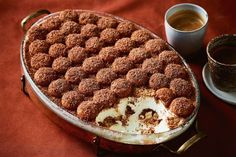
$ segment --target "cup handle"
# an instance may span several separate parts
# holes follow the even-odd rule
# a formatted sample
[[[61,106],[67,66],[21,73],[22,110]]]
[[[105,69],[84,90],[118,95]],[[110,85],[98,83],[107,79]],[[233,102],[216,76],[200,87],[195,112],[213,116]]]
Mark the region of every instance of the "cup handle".
[[[26,26],[26,25],[30,20],[35,18],[41,15],[46,14],[50,14],[50,11],[49,11],[45,9],[40,9],[42,10],[37,10],[39,11],[34,12],[27,16],[21,21],[21,25],[23,32],[26,32],[27,31]]]
[[[193,145],[199,141],[200,140],[206,137],[206,134],[200,131],[199,132],[198,123],[196,119],[195,123],[195,127],[194,128],[195,134],[190,138],[186,141],[176,150],[173,149],[164,144],[161,144],[157,147],[162,147],[166,149],[170,152],[174,154],[181,154],[185,152],[187,150]]]

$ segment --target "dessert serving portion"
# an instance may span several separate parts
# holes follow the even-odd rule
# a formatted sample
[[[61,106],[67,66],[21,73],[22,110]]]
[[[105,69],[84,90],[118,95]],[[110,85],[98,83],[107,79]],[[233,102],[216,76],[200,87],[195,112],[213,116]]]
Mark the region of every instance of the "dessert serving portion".
[[[43,93],[53,102],[66,111],[83,121],[94,124],[100,127],[115,131],[136,134],[145,134],[160,133],[172,130],[185,124],[193,116],[197,108],[196,97],[196,86],[193,82],[191,74],[179,54],[172,49],[165,41],[157,37],[147,30],[129,21],[108,15],[86,11],[66,10],[54,14],[30,28],[25,36],[23,56],[27,71],[34,82]]]
[[[184,123],[186,118],[191,115],[195,107],[195,91],[188,73],[179,56],[176,52],[170,49],[166,42],[159,38],[154,37],[147,31],[138,27],[134,24],[128,21],[121,21],[115,18],[87,12],[78,12],[74,10],[64,10],[44,21],[40,25],[30,28],[26,36],[25,61],[29,72],[34,81],[43,92],[55,103],[84,121],[93,122],[100,126],[109,128],[113,130],[137,133],[155,133],[167,131],[177,127]]]

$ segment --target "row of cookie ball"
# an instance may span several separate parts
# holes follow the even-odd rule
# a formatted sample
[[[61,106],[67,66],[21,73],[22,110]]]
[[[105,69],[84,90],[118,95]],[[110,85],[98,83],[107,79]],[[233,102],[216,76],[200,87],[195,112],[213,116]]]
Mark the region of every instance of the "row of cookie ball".
[[[159,56],[159,58],[151,58],[144,60],[141,70],[133,70],[129,73],[131,74],[143,74],[138,71],[144,71],[151,74],[158,73],[162,73],[163,63],[167,64],[164,70],[163,78],[165,74],[165,76],[171,78],[178,78],[176,77],[187,79],[188,75],[184,67],[178,64],[182,61],[174,51],[163,51]],[[125,74],[131,69],[135,68],[132,58],[133,55],[127,57],[119,57],[115,59],[111,66],[112,70],[108,70],[109,72],[103,70],[100,72],[98,74],[100,82],[106,82],[110,83],[109,78],[116,75],[112,75],[114,72],[118,74]],[[96,56],[94,56],[89,58],[85,59],[82,65],[82,69],[87,73],[92,74],[97,73],[98,71],[106,66],[103,59]],[[52,69],[56,72],[64,74],[72,65],[70,58],[62,57],[58,57],[53,61],[52,65]],[[47,54],[39,53],[31,58],[31,65],[34,67],[42,67],[46,65],[51,66],[51,58]],[[36,76],[45,71],[39,69],[35,74],[35,79],[38,84],[44,86],[48,84],[43,82],[50,82],[50,80],[47,80],[43,77],[38,77]],[[152,88],[157,82],[154,76]],[[81,71],[80,74],[76,77],[81,78],[79,75],[84,76]],[[73,81],[70,83],[78,83],[78,81]],[[142,76],[147,78],[146,74]],[[136,79],[142,80],[140,75],[140,78]],[[114,52],[110,52],[111,55]],[[109,76],[107,76],[103,74],[107,74]],[[70,71],[67,73],[71,73]],[[141,84],[141,82],[137,80]],[[165,80],[167,79],[160,79]],[[136,61],[138,60],[133,60]]]
[[[118,21],[111,17],[102,17],[98,20],[98,24],[96,25],[92,23],[87,23],[86,25],[82,25],[82,26],[74,21],[62,20],[56,16],[57,17],[52,17],[47,20],[44,21],[41,25],[37,27],[37,26],[34,27],[29,30],[28,37],[29,41],[32,41],[36,39],[45,39],[50,43],[52,44],[58,42],[64,42],[63,36],[70,34],[79,33],[82,37],[87,38],[100,35],[102,40],[103,40],[108,43],[115,42],[118,38],[122,37],[126,37],[130,36],[133,31],[137,29],[134,24],[131,23],[127,21],[123,21],[118,24]],[[142,31],[138,31],[132,35],[132,38],[138,42],[142,42],[146,38],[150,38],[150,36],[148,32]],[[92,14],[88,13],[83,13],[80,15],[86,15],[90,16]],[[100,30],[104,30],[101,32],[101,36],[100,34]]]
[[[189,97],[193,94],[193,89],[191,83],[185,80],[178,78],[177,79],[173,79],[170,83],[170,89],[168,88],[162,88],[158,90],[157,89],[156,96],[166,104],[166,107],[172,101],[175,96],[184,96]],[[134,82],[128,77],[125,79],[121,79],[114,80],[111,84],[111,91],[116,94],[116,96],[120,97],[120,98],[129,96],[132,91],[132,85],[131,80],[134,84],[138,82]],[[62,93],[67,92],[65,91],[71,90],[70,85],[68,82],[62,79],[59,79],[54,81],[49,85],[48,89],[49,93],[53,96],[60,97]],[[95,91],[100,89],[99,85],[95,79],[87,78],[89,79],[83,79],[80,83],[78,87],[79,94],[80,93],[87,94],[91,94]],[[100,103],[98,104],[98,108],[103,109],[103,106],[109,104],[113,104],[114,102],[115,101],[110,102],[110,100],[114,100],[115,99],[114,94],[110,94],[111,96],[112,97],[107,96],[103,97],[99,96],[95,99],[99,102],[103,102],[105,103]],[[75,98],[67,99],[69,101],[65,101],[64,95],[63,93],[62,101],[63,106],[67,108],[72,108],[73,104],[74,104],[78,105],[79,103],[77,99],[80,98],[81,101],[81,97]],[[188,114],[181,113],[177,115],[183,115],[181,116],[188,115]],[[103,98],[105,98],[105,100],[99,100]],[[155,77],[156,73],[152,75]],[[167,89],[164,92],[163,89]]]
[[[65,49],[69,49],[75,46],[85,47],[88,52],[93,53],[99,52],[99,51],[103,46],[104,48],[104,42],[100,41],[101,38],[95,37],[91,37],[86,41],[81,34],[69,34],[69,35],[65,37],[65,44],[63,44],[62,40],[64,40],[64,35],[61,40],[56,40],[53,42],[46,40],[38,40],[38,39],[32,42],[29,46],[29,53],[31,56],[37,53],[45,53],[49,51],[54,57],[59,56],[57,55],[66,55],[62,52],[61,54],[59,53],[64,50],[65,52]],[[138,47],[135,40],[133,40],[131,35],[131,38],[122,38],[117,41],[116,41],[114,46],[118,51],[122,53],[126,53],[130,51],[132,49],[136,47]],[[166,49],[167,45],[166,44],[163,40],[159,39],[154,39],[147,41],[150,38],[146,38],[143,42],[146,42],[145,47],[148,51],[152,51],[154,52],[159,51]],[[138,33],[143,32],[143,30],[137,30],[137,31],[132,34]],[[109,36],[109,41],[113,38]],[[59,52],[58,53],[56,53],[58,50]]]
[[[101,49],[101,45],[96,41],[99,40],[95,37],[91,37],[86,43],[86,48],[80,47],[81,46],[76,46],[69,50],[67,49],[69,48],[65,45],[61,43],[57,43],[50,46],[45,40],[36,40],[29,45],[29,54],[32,56],[38,53],[48,53],[51,57],[56,58],[60,56],[67,56],[68,51],[69,53],[68,56],[72,61],[76,63],[80,63],[83,59],[87,58],[90,52],[96,52],[100,50]],[[152,53],[158,53],[165,49],[167,49],[167,45],[166,44],[163,40],[159,39],[152,39],[146,42],[145,47],[146,48],[135,48],[130,39],[127,42],[127,38],[123,38],[119,40],[118,40],[115,45],[114,47],[108,47],[102,48],[100,55],[103,59],[106,62],[110,62],[121,55],[122,52],[124,56],[127,52],[131,51],[130,54],[131,58],[133,62],[139,62],[146,58],[150,57]],[[32,65],[32,67],[37,69],[39,68],[38,66],[34,66],[34,62],[39,62],[37,61],[41,58],[43,59],[45,55],[44,56],[40,55],[39,59],[37,56],[33,57]],[[48,58],[44,60],[46,61],[50,61]],[[50,63],[44,63],[48,65]]]

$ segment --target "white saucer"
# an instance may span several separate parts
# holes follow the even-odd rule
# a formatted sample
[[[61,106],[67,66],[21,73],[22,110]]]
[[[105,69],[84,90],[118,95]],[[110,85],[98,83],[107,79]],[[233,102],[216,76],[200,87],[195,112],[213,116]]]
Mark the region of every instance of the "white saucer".
[[[203,68],[202,72],[203,80],[206,86],[215,96],[224,101],[231,104],[236,105],[236,92],[225,92],[220,90],[215,87],[212,81],[212,80],[209,69],[208,63],[207,62]]]

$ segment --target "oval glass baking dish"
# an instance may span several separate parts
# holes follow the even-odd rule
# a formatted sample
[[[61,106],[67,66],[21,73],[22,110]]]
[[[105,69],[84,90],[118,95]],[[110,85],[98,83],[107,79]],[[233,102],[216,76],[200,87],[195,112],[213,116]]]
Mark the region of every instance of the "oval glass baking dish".
[[[63,109],[49,99],[38,87],[34,82],[31,77],[29,73],[25,59],[26,38],[24,37],[21,44],[21,50],[20,55],[22,71],[23,75],[22,80],[22,88],[25,94],[29,95],[35,104],[45,111],[50,118],[51,119],[60,126],[66,129],[80,137],[85,138],[85,140],[92,142],[99,142],[99,144],[106,149],[122,151],[126,152],[130,152],[130,150],[134,152],[139,152],[137,149],[140,149],[140,152],[147,151],[152,150],[158,146],[163,146],[163,144],[169,141],[182,134],[193,124],[196,119],[197,114],[200,106],[200,93],[198,85],[193,73],[188,65],[185,61],[180,55],[180,57],[183,63],[186,68],[191,80],[195,90],[195,97],[196,105],[195,109],[191,115],[187,118],[185,123],[178,127],[169,131],[159,133],[143,134],[139,134],[122,132],[110,130],[96,125],[92,123],[85,122]],[[30,27],[32,28],[38,25],[48,18],[55,15],[60,12],[52,13],[46,10],[39,10],[23,19],[22,24],[22,28],[26,33],[26,25],[28,21],[34,18],[43,14],[50,14],[41,18]],[[176,153],[180,153],[184,151],[194,143],[205,136],[202,132],[196,131],[198,132],[183,145],[179,149]],[[120,21],[127,21],[125,19],[108,14],[85,10],[75,10],[81,12],[88,12],[104,16],[110,16]],[[133,22],[137,28],[145,29],[154,37],[159,37],[148,30],[137,24]],[[125,146],[129,145],[129,148],[126,148],[126,151],[120,150]],[[170,46],[168,47],[172,50],[175,50]],[[146,146],[146,148],[142,147],[141,149],[140,146]]]

